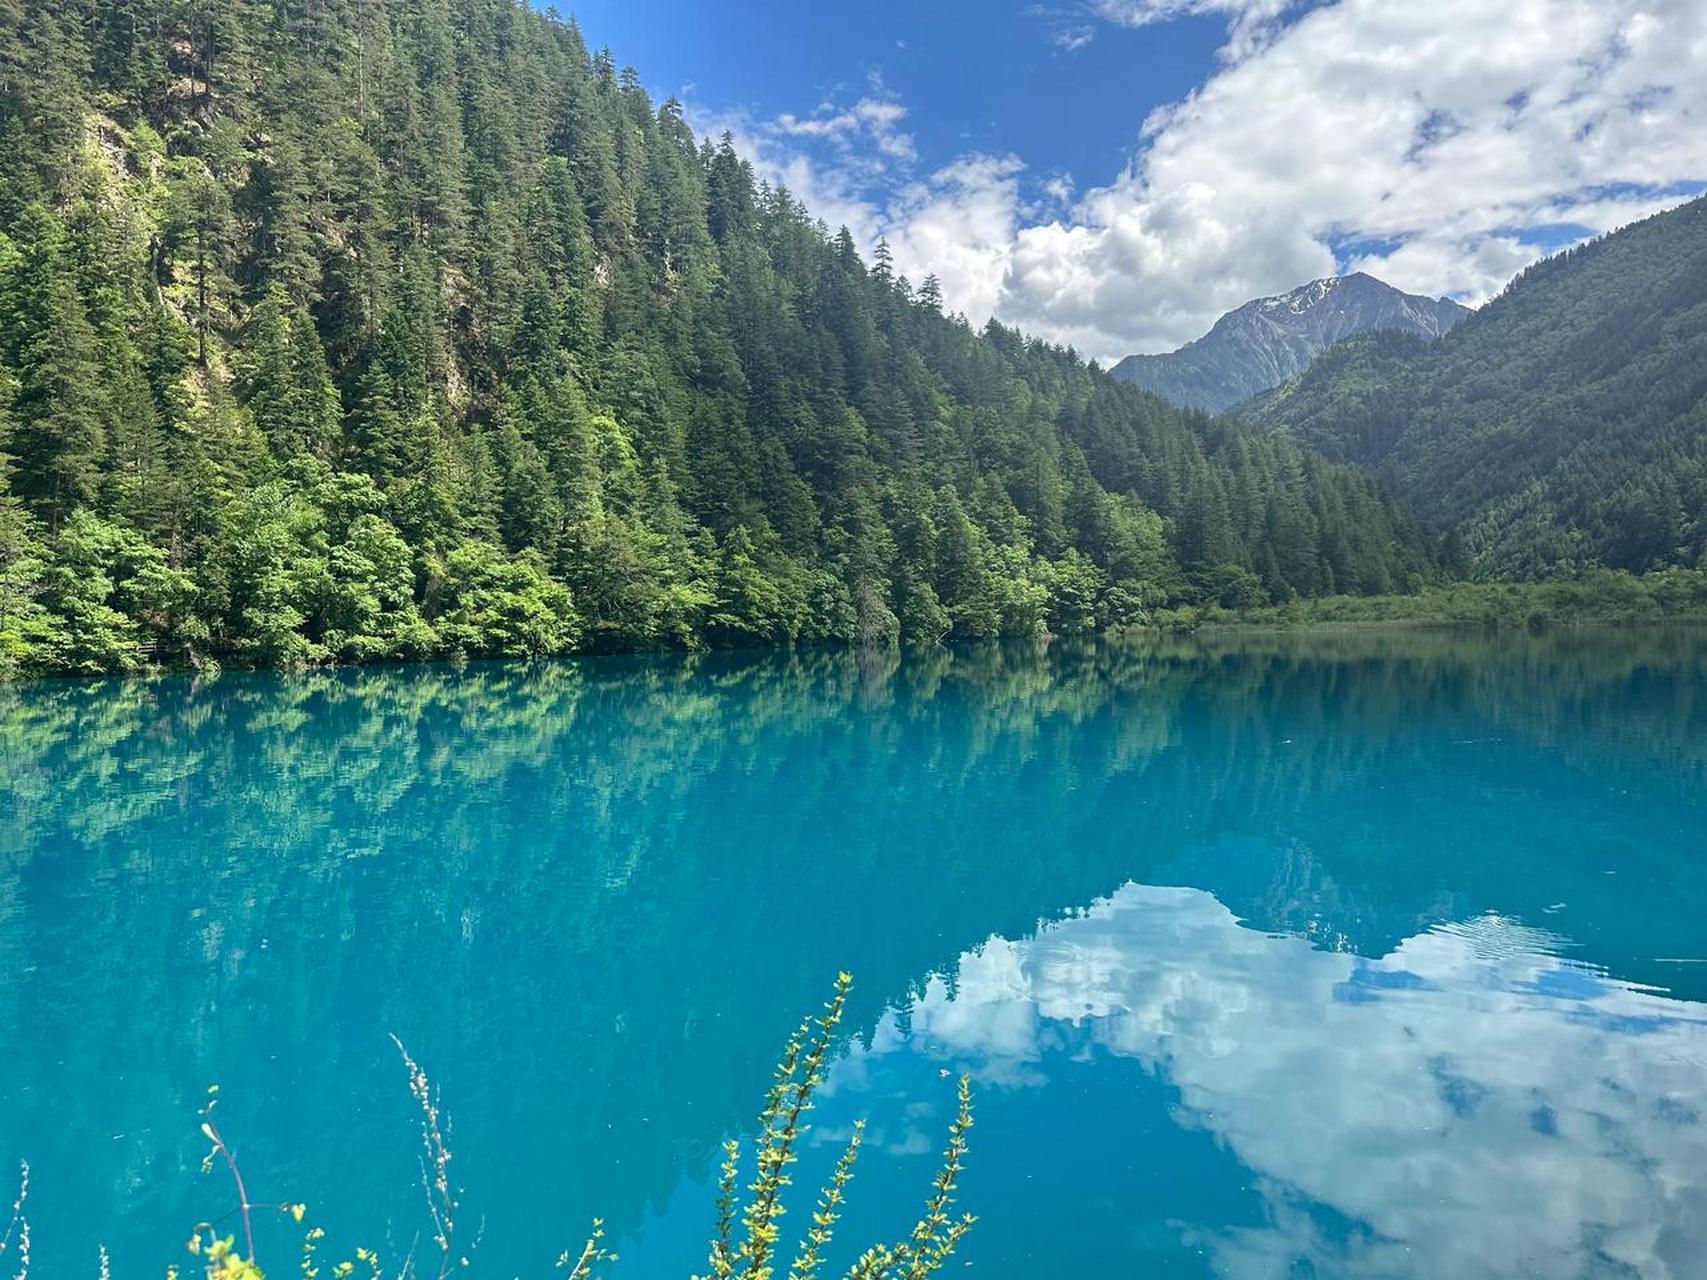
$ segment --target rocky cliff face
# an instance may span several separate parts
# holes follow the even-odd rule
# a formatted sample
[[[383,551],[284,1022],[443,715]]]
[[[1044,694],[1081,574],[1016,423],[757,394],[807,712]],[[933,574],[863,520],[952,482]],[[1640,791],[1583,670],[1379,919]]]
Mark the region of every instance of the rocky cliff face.
[[[1442,336],[1470,312],[1454,301],[1407,294],[1362,272],[1350,276],[1317,280],[1282,295],[1254,300],[1223,316],[1205,336],[1169,354],[1129,356],[1112,369],[1115,376],[1134,383],[1178,405],[1215,413],[1285,381],[1308,365],[1318,352],[1351,335],[1378,330],[1396,330],[1432,337]]]

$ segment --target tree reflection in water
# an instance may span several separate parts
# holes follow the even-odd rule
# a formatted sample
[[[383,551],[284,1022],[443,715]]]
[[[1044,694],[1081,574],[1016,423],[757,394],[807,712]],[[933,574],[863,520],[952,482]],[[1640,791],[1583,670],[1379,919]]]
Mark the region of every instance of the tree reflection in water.
[[[1187,885],[1228,918],[1208,946],[1252,945],[1303,1010],[1344,1012],[1328,1037],[1367,1035],[1365,1004],[1318,998],[1394,957],[1450,937],[1435,927],[1494,916],[1569,939],[1572,961],[1700,997],[1707,970],[1663,962],[1702,955],[1707,863],[1698,857],[1707,788],[1707,647],[1697,632],[1532,637],[1431,634],[1152,640],[871,656],[837,652],[433,667],[14,686],[0,691],[0,1151],[35,1163],[38,1255],[93,1253],[95,1223],[127,1268],[159,1264],[171,1224],[194,1219],[196,1138],[186,1119],[209,1080],[225,1084],[228,1129],[248,1135],[244,1164],[322,1209],[329,1228],[373,1238],[376,1220],[408,1243],[416,1175],[387,1031],[402,1036],[453,1098],[465,1184],[486,1197],[489,1266],[509,1274],[555,1255],[564,1224],[602,1213],[620,1238],[715,1168],[718,1141],[743,1125],[776,1044],[841,967],[860,979],[847,1022],[867,1036],[969,970],[963,955],[993,936],[1022,947],[1043,923],[1114,910],[1145,885]],[[1215,1131],[1235,1161],[1206,1179],[1286,1182],[1386,1238],[1394,1229],[1229,1128]],[[974,1162],[973,1207],[1020,1219],[1019,1169],[992,1155]],[[1192,1109],[1193,1081],[1174,1075],[1175,1030],[1136,1055]],[[1217,1258],[1270,1247],[1292,1200],[1277,1190],[1267,1237],[1216,1236]],[[1250,1101],[1205,1109],[1255,1131],[1269,1114]],[[1424,999],[1381,989],[1372,1010]]]

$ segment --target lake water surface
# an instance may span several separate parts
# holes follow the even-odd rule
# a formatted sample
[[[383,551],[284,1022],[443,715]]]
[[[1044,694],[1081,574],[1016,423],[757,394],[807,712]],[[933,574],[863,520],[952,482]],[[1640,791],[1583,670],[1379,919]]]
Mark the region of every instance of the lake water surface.
[[[1526,638],[1416,634],[1065,644],[893,657],[741,655],[30,685],[0,690],[0,1162],[28,1158],[37,1274],[91,1276],[103,1241],[117,1280],[159,1276],[196,1221],[231,1209],[229,1185],[202,1172],[196,1109],[212,1081],[255,1200],[303,1199],[338,1243],[430,1252],[398,1035],[442,1088],[474,1277],[537,1276],[601,1214],[621,1255],[614,1277],[684,1277],[703,1264],[720,1140],[749,1131],[781,1039],[845,968],[857,978],[842,1045],[797,1182],[810,1193],[858,1116],[871,1126],[844,1226],[850,1244],[905,1230],[934,1170],[960,1071],[973,1077],[979,1113],[962,1195],[981,1217],[962,1258],[987,1276],[1696,1277],[1707,1275],[1707,637],[1667,632]],[[273,1274],[295,1270],[293,1235],[269,1219],[258,1243]]]

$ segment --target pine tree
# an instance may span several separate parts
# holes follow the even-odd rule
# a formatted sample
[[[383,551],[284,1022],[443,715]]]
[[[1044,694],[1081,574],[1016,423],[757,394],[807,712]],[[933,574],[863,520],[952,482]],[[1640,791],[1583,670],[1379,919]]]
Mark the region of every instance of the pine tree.
[[[210,335],[227,324],[236,290],[230,274],[235,260],[235,222],[229,190],[198,157],[184,157],[173,162],[164,234],[165,247],[173,266],[172,281],[182,281],[189,295],[186,308],[193,317],[197,343],[197,358],[204,366],[208,363]]]
[[[103,391],[96,339],[64,250],[64,234],[57,220],[38,204],[27,208],[13,230],[19,246],[0,283],[6,350],[17,375],[18,387],[13,404],[16,469],[12,487],[55,529],[77,504],[91,501],[99,489],[101,461],[105,443]]]
[[[251,185],[246,195],[257,237],[252,259],[261,291],[280,289],[297,307],[306,307],[319,298],[321,266],[319,254],[311,230],[311,187],[302,147],[290,137],[272,138],[253,162]]]
[[[940,314],[943,306],[943,297],[939,277],[933,273],[926,276],[920,288],[917,300],[920,306],[934,314]]]
[[[305,452],[327,457],[333,449],[340,427],[341,404],[310,316],[293,303],[281,285],[274,285],[253,313],[247,328],[241,386],[254,420],[276,454],[286,459]]]

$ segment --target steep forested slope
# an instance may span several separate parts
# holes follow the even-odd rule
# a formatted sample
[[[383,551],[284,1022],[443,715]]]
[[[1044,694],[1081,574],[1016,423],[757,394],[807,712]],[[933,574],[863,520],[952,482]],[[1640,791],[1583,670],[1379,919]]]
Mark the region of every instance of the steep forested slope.
[[[0,666],[96,671],[210,653],[263,662],[1022,633],[1130,621],[1162,601],[1402,588],[1431,571],[1430,547],[1369,480],[1265,434],[1184,416],[1061,350],[943,316],[934,281],[912,286],[754,175],[731,148],[698,141],[672,101],[658,107],[606,53],[589,54],[578,29],[512,0],[12,0],[0,12]]]
[[[1407,294],[1360,271],[1347,276],[1317,280],[1281,295],[1255,299],[1222,316],[1206,335],[1170,353],[1128,356],[1111,369],[1114,376],[1149,390],[1174,404],[1215,413],[1278,385],[1305,368],[1318,353],[1353,334],[1391,330],[1438,338],[1468,316],[1469,310],[1449,299]]]
[[[1707,200],[1698,200],[1531,267],[1499,297],[1437,343],[1387,333],[1354,338],[1324,353],[1301,377],[1243,407],[1238,413],[1342,459],[1372,466],[1424,517],[1444,529],[1458,529],[1478,570],[1493,575],[1553,575],[1596,563],[1635,570],[1701,563],[1707,541]]]

